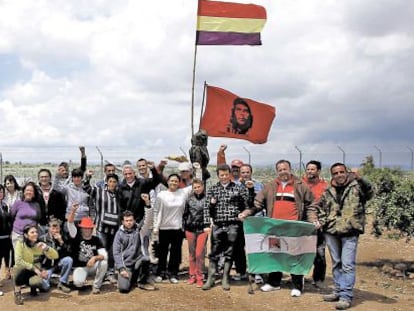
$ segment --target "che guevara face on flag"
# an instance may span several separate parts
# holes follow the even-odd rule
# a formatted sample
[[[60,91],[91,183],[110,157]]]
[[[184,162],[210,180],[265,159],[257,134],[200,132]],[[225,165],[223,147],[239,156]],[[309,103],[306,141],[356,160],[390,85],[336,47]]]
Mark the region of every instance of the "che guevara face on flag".
[[[275,114],[275,107],[254,101],[250,99],[240,97],[230,92],[220,88],[211,86],[207,86],[207,101],[205,111],[199,128],[206,130],[209,136],[238,138],[247,140],[257,144],[261,144],[266,142]]]
[[[233,101],[233,105],[231,111],[231,115],[228,126],[227,130],[229,133],[242,134],[247,134],[250,129],[252,128],[253,124],[253,115],[250,108],[249,104],[243,99],[238,97]]]

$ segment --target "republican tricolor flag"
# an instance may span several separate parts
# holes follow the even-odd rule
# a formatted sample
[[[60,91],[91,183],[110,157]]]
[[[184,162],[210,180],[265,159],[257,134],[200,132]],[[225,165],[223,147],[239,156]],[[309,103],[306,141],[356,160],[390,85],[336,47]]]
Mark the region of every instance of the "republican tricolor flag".
[[[257,5],[215,1],[199,0],[198,7],[197,29],[196,44],[199,45],[261,45],[261,39],[260,34],[266,22],[266,11],[264,7]]]
[[[249,273],[260,274],[275,272],[284,272],[299,275],[305,275],[309,273],[312,268],[316,252],[317,239],[315,226],[310,223],[299,221],[282,220],[265,217],[249,217],[243,222]]]

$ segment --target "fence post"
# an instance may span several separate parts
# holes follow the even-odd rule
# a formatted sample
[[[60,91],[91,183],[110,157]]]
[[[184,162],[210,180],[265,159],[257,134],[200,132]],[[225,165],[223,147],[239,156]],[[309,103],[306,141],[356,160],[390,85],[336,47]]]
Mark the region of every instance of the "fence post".
[[[179,148],[185,157],[187,158],[187,154],[183,148],[181,147],[179,147]]]
[[[374,145],[374,147],[379,153],[379,167],[381,170],[382,166],[382,153],[381,149]]]
[[[104,179],[104,168],[103,159],[103,155],[101,151],[98,147],[97,145],[96,148],[98,151],[100,155],[100,167],[101,165],[100,175],[101,179]]]
[[[299,153],[299,177],[303,176],[302,175],[302,152],[296,145],[295,148]]]
[[[411,153],[411,164],[410,166],[412,172],[414,168],[414,149],[410,147],[407,146],[407,149],[409,149]]]
[[[250,166],[251,164],[251,154],[249,150],[243,146],[242,148],[248,153],[248,162]]]
[[[337,146],[340,151],[342,152],[343,158],[342,162],[345,166],[346,165],[345,160],[345,153],[344,149],[342,149],[339,145]]]

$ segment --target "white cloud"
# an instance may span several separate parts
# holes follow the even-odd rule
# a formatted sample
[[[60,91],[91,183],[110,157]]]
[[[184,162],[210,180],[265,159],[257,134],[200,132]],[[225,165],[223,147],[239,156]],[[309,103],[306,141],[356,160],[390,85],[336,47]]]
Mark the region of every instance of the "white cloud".
[[[93,146],[121,146],[126,149],[139,147],[143,156],[158,159],[170,153],[180,153],[179,146],[186,150],[190,147],[190,104],[196,16],[196,1],[60,1],[1,1],[0,6],[0,55],[11,55],[19,60],[20,70],[28,73],[27,77],[20,75],[0,86],[0,98],[2,146],[70,146],[82,144]],[[310,153],[320,149],[338,151],[336,145],[341,144],[360,150],[365,141],[367,152],[371,152],[372,143],[396,147],[396,141],[404,148],[413,142],[407,134],[414,130],[410,117],[414,113],[412,88],[414,75],[412,14],[402,1],[314,1],[263,0],[269,19],[262,34],[263,47],[220,46],[198,46],[195,94],[195,126],[198,126],[203,82],[220,86],[239,95],[276,105],[277,115],[267,144],[259,146],[236,140],[211,138],[209,144],[212,160],[219,145],[224,142],[230,145],[229,156],[247,157],[242,146],[252,150],[256,162],[261,164],[274,162],[283,152],[296,156],[295,144]],[[393,135],[389,135],[388,123],[393,129]]]

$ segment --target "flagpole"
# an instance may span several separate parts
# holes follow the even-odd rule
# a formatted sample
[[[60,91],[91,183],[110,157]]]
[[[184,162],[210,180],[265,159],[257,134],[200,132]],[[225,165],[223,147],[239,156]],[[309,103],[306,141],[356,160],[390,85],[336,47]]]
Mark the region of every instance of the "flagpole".
[[[202,102],[200,116],[199,127],[201,124],[201,122],[204,108],[205,96],[207,84],[205,80],[204,82],[204,86],[203,91]]]
[[[196,67],[197,49],[197,44],[195,44],[194,54],[193,69],[192,86],[192,90],[191,109],[191,132],[193,136],[194,134],[194,96],[195,90],[194,92],[195,86],[195,81]]]

